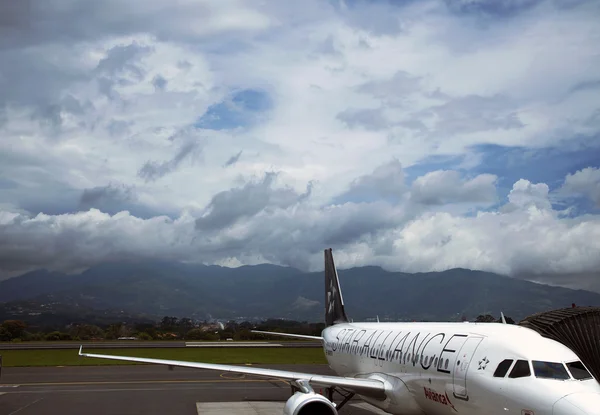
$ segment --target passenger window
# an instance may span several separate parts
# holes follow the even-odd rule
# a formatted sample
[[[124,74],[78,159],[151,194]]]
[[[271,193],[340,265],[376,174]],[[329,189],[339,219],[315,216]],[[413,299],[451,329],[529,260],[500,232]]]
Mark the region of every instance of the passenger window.
[[[445,362],[445,369],[448,369],[449,361],[449,359],[446,359]]]
[[[438,358],[436,357],[434,362],[434,366],[437,367],[438,365]]]
[[[513,359],[504,359],[498,366],[493,375],[495,377],[504,377],[508,371],[513,362]]]
[[[509,378],[516,378],[527,377],[531,375],[530,367],[528,361],[524,360],[518,360],[509,375]]]
[[[535,376],[538,378],[554,379],[561,380],[565,380],[570,378],[568,373],[565,367],[562,363],[554,362],[536,361],[532,361]]]
[[[575,361],[573,362],[567,363],[567,366],[573,377],[578,380],[592,379],[592,375],[588,372],[584,365],[579,361]]]

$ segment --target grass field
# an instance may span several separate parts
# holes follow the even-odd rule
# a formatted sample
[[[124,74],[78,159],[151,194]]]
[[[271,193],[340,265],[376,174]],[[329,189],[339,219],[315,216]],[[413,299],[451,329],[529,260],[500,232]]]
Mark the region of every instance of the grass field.
[[[326,360],[322,349],[316,348],[247,348],[209,348],[205,349],[193,348],[167,348],[93,349],[85,349],[83,352],[152,358],[192,361],[211,363],[236,364],[325,364]],[[138,363],[101,359],[80,357],[77,350],[66,350],[62,349],[50,350],[0,350],[4,367],[51,366],[77,366],[138,364]]]

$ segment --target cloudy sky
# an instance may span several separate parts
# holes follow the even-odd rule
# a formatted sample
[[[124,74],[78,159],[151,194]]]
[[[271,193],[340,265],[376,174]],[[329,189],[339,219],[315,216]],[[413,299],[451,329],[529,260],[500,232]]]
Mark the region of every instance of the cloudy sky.
[[[233,266],[266,262],[313,270],[322,269],[322,250],[332,246],[338,266],[380,265],[391,270],[424,271],[463,267],[548,281],[569,274],[581,287],[600,266],[600,3],[595,0],[402,0],[205,1],[113,0],[32,0],[0,2],[0,278],[42,267],[70,272],[107,260],[158,258]]]

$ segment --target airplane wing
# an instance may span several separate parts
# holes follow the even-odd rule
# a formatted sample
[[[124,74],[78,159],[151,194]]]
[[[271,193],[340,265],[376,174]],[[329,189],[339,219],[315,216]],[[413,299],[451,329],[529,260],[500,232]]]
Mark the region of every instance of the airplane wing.
[[[108,359],[154,364],[202,369],[245,374],[278,379],[289,381],[305,380],[312,384],[324,386],[335,386],[351,390],[361,395],[368,396],[377,399],[385,399],[385,387],[384,383],[375,379],[361,378],[353,378],[313,374],[253,367],[193,362],[172,360],[98,354],[82,353],[82,345],[79,351],[79,355],[84,357]]]
[[[273,335],[287,337],[303,339],[317,340],[322,341],[324,337],[316,336],[305,335],[295,334],[285,333],[273,332],[263,331],[251,330],[252,333],[255,333]]]

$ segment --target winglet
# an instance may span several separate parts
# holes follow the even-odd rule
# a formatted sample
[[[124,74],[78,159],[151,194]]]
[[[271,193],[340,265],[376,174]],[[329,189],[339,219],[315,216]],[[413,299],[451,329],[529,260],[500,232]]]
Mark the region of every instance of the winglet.
[[[503,324],[507,324],[505,317],[502,311],[501,314],[501,320]]]
[[[78,352],[79,356],[82,356],[82,347],[84,346],[80,345],[79,354]]]

